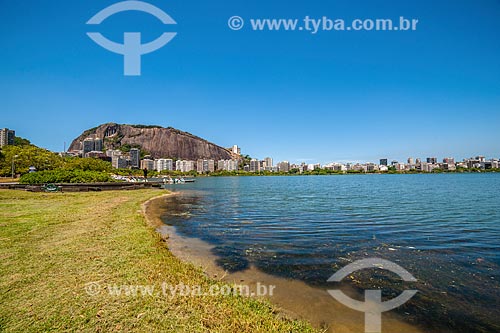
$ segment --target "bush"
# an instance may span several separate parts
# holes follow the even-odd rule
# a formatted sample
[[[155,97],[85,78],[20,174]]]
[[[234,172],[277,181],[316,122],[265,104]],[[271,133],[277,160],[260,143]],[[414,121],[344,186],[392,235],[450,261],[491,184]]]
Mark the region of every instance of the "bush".
[[[87,171],[110,172],[113,170],[111,162],[104,161],[96,158],[84,158],[72,157],[65,159],[64,169],[72,171],[80,170]]]
[[[35,184],[58,183],[83,183],[106,182],[112,182],[113,180],[108,173],[95,171],[71,170],[60,170],[41,171],[27,174],[23,175],[20,179],[20,184]]]

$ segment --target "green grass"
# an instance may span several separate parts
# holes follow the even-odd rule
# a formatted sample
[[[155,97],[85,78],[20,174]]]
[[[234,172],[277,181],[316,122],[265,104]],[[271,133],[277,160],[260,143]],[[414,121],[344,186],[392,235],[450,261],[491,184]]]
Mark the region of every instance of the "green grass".
[[[269,302],[240,296],[166,297],[160,291],[162,283],[198,285],[207,290],[213,285],[224,285],[206,277],[200,269],[182,262],[172,255],[159,235],[147,224],[140,210],[141,203],[163,192],[152,190],[84,193],[56,193],[46,194],[7,190],[0,190],[0,332],[80,331],[191,332],[306,332],[314,330],[306,323],[285,319]],[[154,285],[156,292],[151,296],[111,296],[105,286],[114,285]],[[88,295],[84,287],[90,282],[98,282],[102,290],[95,296]]]

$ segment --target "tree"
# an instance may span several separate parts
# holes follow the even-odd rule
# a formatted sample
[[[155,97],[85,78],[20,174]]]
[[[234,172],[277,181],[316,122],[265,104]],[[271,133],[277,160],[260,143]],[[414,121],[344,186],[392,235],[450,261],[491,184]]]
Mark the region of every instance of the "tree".
[[[27,139],[19,137],[15,136],[17,137],[14,137],[14,145],[17,146],[27,146],[31,145],[31,142]]]
[[[0,158],[0,176],[7,176],[11,175],[12,165],[13,161],[16,174],[23,174],[28,173],[30,166],[34,166],[38,171],[47,170],[52,170],[63,166],[63,159],[58,155],[45,149],[39,148],[33,145],[26,145],[20,146],[11,145],[2,147],[2,154]]]

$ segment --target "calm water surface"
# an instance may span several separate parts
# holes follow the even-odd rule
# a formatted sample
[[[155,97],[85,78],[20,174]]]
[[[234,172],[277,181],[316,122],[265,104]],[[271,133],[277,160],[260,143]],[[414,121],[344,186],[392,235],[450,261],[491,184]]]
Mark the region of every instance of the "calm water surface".
[[[178,233],[185,236],[200,238],[214,245],[221,266],[230,271],[244,270],[251,265],[267,273],[301,280],[318,287],[331,289],[336,286],[325,281],[338,269],[357,259],[377,257],[395,261],[409,271],[418,279],[417,283],[402,283],[398,277],[380,270],[365,270],[355,273],[349,284],[360,290],[382,288],[384,297],[388,299],[397,295],[404,289],[416,289],[420,291],[410,302],[395,310],[410,322],[424,327],[430,332],[500,332],[500,196],[500,174],[423,174],[419,175],[367,175],[272,177],[224,177],[198,178],[196,183],[171,186],[179,195],[168,198],[166,204],[168,208],[162,218],[166,224],[175,226]]]

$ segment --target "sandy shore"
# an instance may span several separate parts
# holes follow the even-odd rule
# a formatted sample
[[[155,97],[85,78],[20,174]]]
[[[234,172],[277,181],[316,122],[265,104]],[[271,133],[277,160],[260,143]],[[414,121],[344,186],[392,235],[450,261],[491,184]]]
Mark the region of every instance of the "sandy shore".
[[[253,267],[247,269],[243,271],[232,273],[223,270],[215,261],[219,258],[212,253],[213,246],[197,238],[182,237],[176,233],[175,228],[164,224],[160,217],[162,212],[165,208],[164,198],[169,195],[176,195],[172,193],[157,197],[147,201],[141,206],[149,224],[156,228],[165,239],[170,251],[181,260],[202,268],[205,273],[211,278],[232,284],[248,286],[251,292],[256,293],[258,284],[268,286],[274,286],[273,295],[265,297],[279,307],[285,316],[308,321],[316,327],[326,332],[345,333],[351,333],[364,332],[364,314],[350,309],[334,300],[325,290],[312,287],[301,281],[282,278],[267,274]],[[422,329],[408,324],[399,316],[389,313],[384,313],[382,320],[382,332],[387,333],[424,333]],[[356,293],[346,289],[345,293]]]

